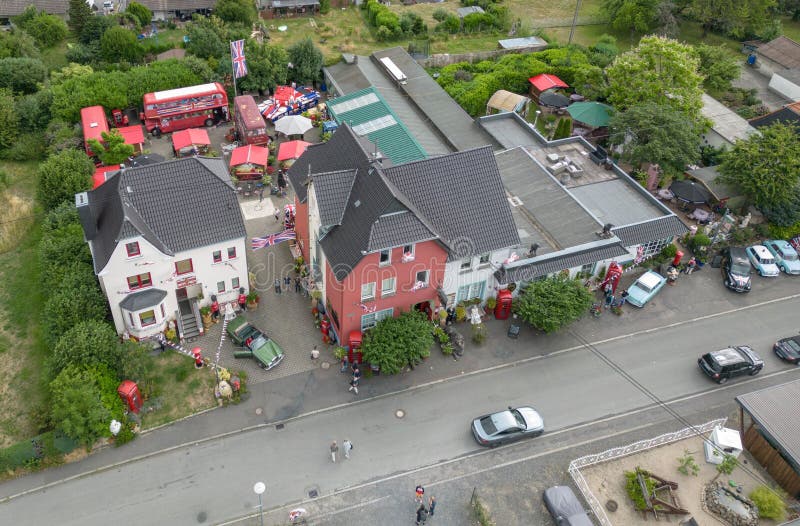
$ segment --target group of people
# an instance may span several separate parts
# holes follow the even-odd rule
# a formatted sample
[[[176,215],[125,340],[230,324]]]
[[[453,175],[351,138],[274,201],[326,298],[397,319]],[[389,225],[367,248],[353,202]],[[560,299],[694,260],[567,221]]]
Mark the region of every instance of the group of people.
[[[667,281],[668,285],[674,285],[680,273],[688,275],[692,274],[698,267],[698,263],[695,257],[692,257],[687,263],[682,266],[671,264],[666,273]]]
[[[627,301],[628,295],[629,295],[627,290],[622,291],[619,298],[616,297],[613,288],[610,283],[605,285],[604,292],[604,307],[607,308],[618,307],[622,307]]]
[[[307,297],[310,284],[308,277],[303,277],[297,276],[293,278],[288,275],[283,278],[276,278],[274,281],[274,290],[276,294],[281,294],[284,290],[288,292],[293,283],[295,293],[302,294]]]
[[[348,439],[344,439],[342,442],[342,448],[345,459],[350,459],[351,451],[353,450],[353,446],[352,442]],[[334,440],[330,446],[330,452],[331,458],[333,463],[336,463],[337,457],[339,450],[338,442]]]
[[[424,499],[425,490],[421,485],[417,485],[415,489],[415,501],[419,506],[416,511],[416,526],[424,525],[429,517],[433,517],[435,513],[436,501],[435,497],[431,496],[429,497],[428,506],[426,507]]]

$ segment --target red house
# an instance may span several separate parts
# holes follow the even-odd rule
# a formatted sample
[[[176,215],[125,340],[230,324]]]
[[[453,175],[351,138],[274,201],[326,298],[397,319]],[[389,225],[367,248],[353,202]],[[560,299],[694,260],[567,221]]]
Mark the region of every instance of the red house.
[[[371,328],[380,320],[412,308],[431,314],[447,300],[443,290],[448,263],[473,254],[459,254],[463,247],[459,240],[468,239],[471,231],[482,229],[471,218],[475,212],[473,204],[461,201],[454,186],[464,181],[465,172],[483,176],[486,161],[495,162],[491,147],[486,147],[394,166],[365,138],[358,136],[348,124],[342,124],[328,142],[311,145],[287,172],[295,193],[297,239],[316,285],[324,293],[318,309],[329,318],[335,339],[347,346],[351,337]],[[511,227],[507,235],[496,235],[494,242],[506,246],[519,242],[515,230]],[[483,188],[469,188],[465,193],[482,195]],[[512,226],[507,202],[502,198],[501,202]],[[486,218],[497,216],[496,212],[486,211]],[[496,191],[503,194],[498,181]],[[489,201],[479,197],[478,203]]]

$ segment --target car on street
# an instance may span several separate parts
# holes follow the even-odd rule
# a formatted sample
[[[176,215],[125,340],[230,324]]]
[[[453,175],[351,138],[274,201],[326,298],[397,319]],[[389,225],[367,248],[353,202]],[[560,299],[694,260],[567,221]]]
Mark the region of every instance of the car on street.
[[[762,245],[752,245],[745,250],[752,265],[760,276],[769,277],[774,277],[780,275],[780,270],[777,265],[774,257],[766,247]]]
[[[800,275],[800,257],[795,249],[785,240],[768,240],[763,244],[773,256],[779,268],[785,273],[791,275]]]
[[[774,345],[773,350],[778,357],[787,362],[795,364],[800,364],[800,336],[791,336],[777,341]]]
[[[239,358],[253,358],[258,362],[260,367],[269,370],[276,366],[282,361],[284,354],[281,348],[264,333],[248,322],[244,316],[240,315],[228,323],[227,328],[227,332],[233,342],[237,345],[242,346],[241,350],[234,351],[234,357]]]
[[[753,376],[759,373],[765,364],[750,346],[732,346],[705,354],[698,359],[698,364],[701,370],[708,376],[719,384],[724,384],[731,378],[747,374]]]
[[[721,267],[724,285],[731,290],[738,292],[750,292],[752,282],[751,275],[752,271],[750,262],[747,256],[745,249],[741,247],[729,247],[724,250],[722,254],[722,263]]]
[[[543,495],[543,499],[545,506],[550,514],[553,518],[557,526],[592,526],[593,524],[580,502],[570,487],[566,486],[554,486],[544,491]]]
[[[635,281],[627,290],[628,293],[627,302],[637,307],[643,307],[649,301],[659,292],[666,282],[666,278],[655,271],[649,270]]]
[[[506,410],[484,415],[473,420],[471,428],[474,437],[479,444],[483,446],[494,447],[528,437],[535,437],[541,435],[544,431],[544,424],[543,419],[536,410],[530,407],[524,407],[514,408],[510,407]]]

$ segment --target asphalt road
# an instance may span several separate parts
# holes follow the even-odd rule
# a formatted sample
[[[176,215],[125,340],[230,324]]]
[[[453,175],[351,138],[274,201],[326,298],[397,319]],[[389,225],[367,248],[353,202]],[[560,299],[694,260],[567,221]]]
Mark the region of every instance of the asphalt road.
[[[270,427],[178,449],[14,498],[0,505],[0,523],[9,524],[23,516],[25,524],[106,525],[111,520],[123,524],[212,524],[251,514],[257,502],[251,486],[260,479],[268,485],[264,503],[268,509],[303,500],[312,490],[324,497],[399,477],[407,477],[438,466],[437,472],[479,451],[468,431],[468,422],[476,415],[510,405],[531,404],[543,414],[549,433],[539,441],[562,448],[571,445],[568,431],[604,428],[610,415],[620,415],[653,405],[651,399],[593,353],[600,352],[662,400],[674,400],[720,389],[697,370],[696,357],[703,351],[734,343],[750,343],[767,361],[761,376],[744,382],[777,383],[797,378],[793,368],[779,362],[769,350],[776,336],[796,333],[800,299],[792,298],[764,303],[594,343],[591,350],[582,345],[580,333],[575,338],[575,347],[387,396],[290,420],[282,429]],[[355,445],[353,460],[331,464],[327,449],[329,440],[350,438]],[[493,467],[506,452],[541,446],[534,444],[479,453],[475,458]],[[380,517],[380,524],[408,524],[407,517]],[[644,421],[647,410],[638,416]]]

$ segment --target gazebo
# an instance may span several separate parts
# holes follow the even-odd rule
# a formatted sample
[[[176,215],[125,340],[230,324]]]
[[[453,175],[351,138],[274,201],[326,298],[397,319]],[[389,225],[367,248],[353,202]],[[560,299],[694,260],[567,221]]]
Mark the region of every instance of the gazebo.
[[[531,85],[530,92],[533,99],[538,103],[539,97],[543,92],[554,89],[564,89],[569,88],[569,85],[567,84],[557,76],[549,74],[540,74],[528,79],[528,80]]]
[[[530,98],[504,90],[498,90],[492,95],[487,104],[486,114],[490,115],[494,110],[502,112],[516,112],[523,116],[527,114]]]
[[[134,147],[134,155],[142,154],[145,140],[143,131],[141,125],[134,125],[125,127],[118,128],[119,133],[123,136],[125,143]]]
[[[289,166],[306,151],[306,148],[312,144],[301,140],[294,140],[292,141],[287,141],[280,144],[277,157],[278,162],[282,162],[286,161],[286,165]]]
[[[172,133],[173,148],[177,157],[185,157],[200,153],[207,153],[211,143],[207,131],[203,129],[193,128],[179,131]]]
[[[229,164],[233,175],[240,180],[249,180],[260,179],[262,178],[268,164],[269,150],[260,146],[248,145],[237,148],[233,150]]]

